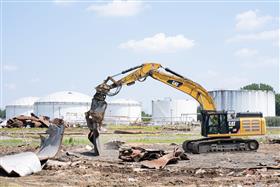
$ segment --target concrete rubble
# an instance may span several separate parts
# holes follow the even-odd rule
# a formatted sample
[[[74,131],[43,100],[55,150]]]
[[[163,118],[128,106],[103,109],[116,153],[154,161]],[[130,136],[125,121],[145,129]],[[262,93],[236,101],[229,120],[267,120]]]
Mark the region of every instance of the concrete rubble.
[[[60,148],[63,136],[64,129],[64,125],[60,125],[50,124],[48,130],[45,132],[49,135],[46,137],[41,137],[41,144],[39,150],[36,152],[26,152],[9,155],[4,156],[0,157],[0,174],[8,176],[26,176],[41,171],[44,165],[49,158],[55,157],[58,152]]]
[[[150,150],[139,147],[131,147],[129,148],[120,148],[119,153],[119,159],[129,162],[140,162],[141,166],[146,168],[155,169],[162,169],[168,164],[175,163],[179,160],[190,160],[184,152],[180,151],[178,147],[174,148],[173,152],[167,153],[162,150]]]

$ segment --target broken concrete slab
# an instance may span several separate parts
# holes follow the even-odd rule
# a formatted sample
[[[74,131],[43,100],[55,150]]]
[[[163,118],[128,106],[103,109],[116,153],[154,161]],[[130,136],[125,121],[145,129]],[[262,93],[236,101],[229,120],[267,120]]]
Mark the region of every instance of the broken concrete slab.
[[[23,153],[22,153],[0,157],[0,168],[5,171],[5,174],[12,176],[25,176],[41,171],[41,164],[39,159],[35,153],[31,152],[25,152]]]

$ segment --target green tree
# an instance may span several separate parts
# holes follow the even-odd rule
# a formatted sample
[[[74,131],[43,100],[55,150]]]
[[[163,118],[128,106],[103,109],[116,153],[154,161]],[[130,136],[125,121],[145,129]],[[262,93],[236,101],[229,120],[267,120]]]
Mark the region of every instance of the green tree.
[[[280,116],[280,94],[276,94],[275,96],[276,108],[276,115],[279,116]]]
[[[261,84],[252,83],[254,84],[247,85],[241,88],[241,90],[260,90],[273,91],[275,94],[275,92],[272,86],[266,84],[260,83]]]
[[[143,111],[141,113],[142,120],[143,122],[147,122],[151,121],[151,115],[146,113]]]
[[[0,118],[5,118],[6,116],[6,110],[5,109],[3,110],[0,109]]]
[[[265,84],[262,83],[258,84],[255,83],[248,85],[241,88],[243,90],[262,90],[273,91],[275,93],[275,91],[272,86]],[[280,116],[280,94],[275,94],[276,113],[277,116]]]

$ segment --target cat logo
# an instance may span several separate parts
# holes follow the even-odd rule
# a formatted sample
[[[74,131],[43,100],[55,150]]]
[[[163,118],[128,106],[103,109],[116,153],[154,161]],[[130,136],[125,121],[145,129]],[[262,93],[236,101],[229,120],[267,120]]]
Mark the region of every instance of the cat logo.
[[[175,80],[168,80],[167,82],[172,85],[176,87],[179,87],[184,83],[180,82],[179,82]]]

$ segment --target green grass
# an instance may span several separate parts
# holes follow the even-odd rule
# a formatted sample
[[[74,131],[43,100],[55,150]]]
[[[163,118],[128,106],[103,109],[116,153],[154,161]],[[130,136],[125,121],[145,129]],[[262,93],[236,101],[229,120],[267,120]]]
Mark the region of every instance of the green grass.
[[[107,141],[116,140],[120,140],[124,141],[128,143],[145,143],[149,144],[156,143],[181,143],[186,140],[188,139],[192,139],[199,138],[199,136],[196,136],[188,134],[112,134],[101,134],[100,136],[100,140],[102,144],[109,142]],[[91,143],[87,138],[87,136],[77,136],[73,137],[74,136],[68,136],[63,138],[63,145],[67,146],[82,145],[91,145]]]
[[[195,139],[201,138],[199,132],[187,132],[189,133],[181,132],[173,132],[169,133],[163,130],[164,127],[156,126],[139,126],[117,125],[110,125],[106,127],[110,130],[131,130],[147,132],[154,132],[154,134],[101,134],[100,139],[102,144],[106,143],[112,140],[120,140],[124,141],[128,143],[141,143],[145,144],[162,143],[175,143],[179,144],[186,140]],[[0,129],[0,133],[3,132],[8,132],[2,135],[12,137],[14,138],[0,140],[0,146],[15,146],[29,144],[38,146],[40,143],[38,134],[46,131],[46,129],[38,129],[34,128],[30,129],[18,128],[12,129]],[[85,145],[91,145],[91,142],[87,139],[87,135],[78,134],[79,135],[70,135],[72,131],[74,133],[81,132],[87,134],[88,130],[87,128],[66,128],[65,133],[62,144],[66,146]],[[267,135],[280,135],[280,129],[271,129],[267,128]],[[266,142],[267,137],[263,136],[257,136],[253,138],[255,138],[261,142]],[[243,137],[246,138],[251,138],[249,137]]]
[[[148,132],[157,132],[162,130],[162,127],[158,126],[138,126],[122,125],[108,125],[106,128],[109,130],[136,130]]]
[[[63,141],[62,144],[66,146],[82,145],[92,144],[91,143],[87,138],[88,137],[66,137],[64,139],[63,137]]]
[[[32,145],[39,145],[39,142],[38,141],[34,141],[29,139],[25,140],[27,139],[3,139],[5,140],[0,140],[0,146],[12,146],[27,145],[25,144]]]
[[[41,132],[41,131],[43,132],[47,130],[47,128],[0,128],[0,132],[7,132],[5,131],[12,132],[18,132],[16,131],[23,132]]]
[[[130,139],[126,141],[129,143],[141,143],[146,144],[161,143],[175,143],[180,144],[186,140],[187,140],[187,138],[179,137],[173,137],[175,138],[166,139],[162,139],[150,138],[146,138]]]
[[[267,131],[267,133],[265,134],[270,135],[280,135],[280,128],[268,128]]]

